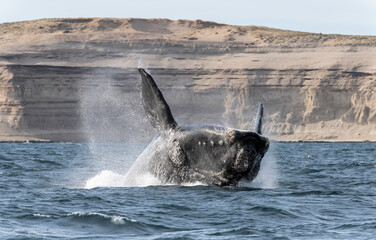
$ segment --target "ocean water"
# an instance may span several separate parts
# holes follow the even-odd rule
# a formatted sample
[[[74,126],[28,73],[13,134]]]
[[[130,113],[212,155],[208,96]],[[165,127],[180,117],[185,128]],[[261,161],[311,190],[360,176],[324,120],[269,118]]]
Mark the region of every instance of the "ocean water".
[[[124,174],[144,147],[146,143],[121,143],[99,144],[67,143],[0,143],[0,239],[376,239],[376,143],[286,143],[272,142],[271,148],[264,159],[261,171],[257,179],[252,183],[243,183],[238,187],[217,187],[197,185],[185,186],[161,185],[151,176],[145,176],[145,182],[137,186],[128,186],[124,181]]]

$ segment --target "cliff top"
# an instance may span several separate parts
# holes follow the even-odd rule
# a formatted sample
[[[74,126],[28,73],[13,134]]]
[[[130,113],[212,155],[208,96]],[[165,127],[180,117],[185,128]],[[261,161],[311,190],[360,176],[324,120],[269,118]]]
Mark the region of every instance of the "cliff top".
[[[108,39],[116,41],[125,41],[141,39],[161,39],[170,41],[215,42],[238,43],[244,43],[250,46],[284,46],[288,47],[323,46],[376,46],[376,36],[363,36],[330,34],[312,33],[284,30],[255,26],[238,26],[198,20],[193,21],[187,20],[149,19],[142,19],[128,18],[124,19],[108,18],[58,18],[54,19],[48,19],[0,24],[0,42],[4,43],[11,41],[25,42],[34,40],[38,38],[38,41],[46,40],[53,41],[53,40],[60,41],[63,35],[65,39],[70,37],[74,41],[95,40],[96,36],[100,35],[102,40],[105,33]],[[43,39],[39,38],[43,35]]]

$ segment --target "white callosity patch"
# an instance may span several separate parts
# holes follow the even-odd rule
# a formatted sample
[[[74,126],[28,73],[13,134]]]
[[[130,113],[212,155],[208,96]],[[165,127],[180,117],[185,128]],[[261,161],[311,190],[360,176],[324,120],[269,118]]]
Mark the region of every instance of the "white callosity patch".
[[[235,130],[231,129],[230,129],[226,131],[225,134],[225,143],[228,144],[232,144],[234,142],[235,138],[235,134],[236,134]]]
[[[175,166],[179,167],[184,164],[184,163],[186,159],[185,155],[182,150],[178,141],[174,141],[170,150],[169,151],[168,156],[169,154],[169,159],[172,161]]]

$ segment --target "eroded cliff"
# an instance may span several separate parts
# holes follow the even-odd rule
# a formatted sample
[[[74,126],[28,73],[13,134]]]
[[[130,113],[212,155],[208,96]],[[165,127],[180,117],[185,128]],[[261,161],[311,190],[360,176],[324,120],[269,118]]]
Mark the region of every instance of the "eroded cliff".
[[[242,128],[251,128],[258,101],[265,104],[265,133],[277,140],[376,141],[376,37],[316,34],[281,30],[251,26],[231,26],[210,22],[160,19],[49,19],[0,25],[0,138],[5,141],[28,140],[78,141],[87,139],[104,140],[144,139],[152,136],[152,131],[143,114],[139,100],[140,78],[136,67],[146,67],[152,73],[170,105],[179,124],[215,123]]]

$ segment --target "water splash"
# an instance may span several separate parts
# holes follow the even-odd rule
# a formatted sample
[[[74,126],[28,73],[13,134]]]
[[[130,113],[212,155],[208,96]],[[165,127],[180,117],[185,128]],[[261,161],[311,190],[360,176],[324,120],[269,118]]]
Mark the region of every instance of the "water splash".
[[[119,187],[131,185],[125,182],[126,180],[125,175],[144,148],[144,143],[135,148],[133,143],[132,148],[128,145],[123,143],[145,140],[154,135],[154,131],[146,121],[141,102],[139,91],[131,91],[117,81],[113,79],[114,73],[109,70],[100,72],[95,72],[89,76],[81,87],[80,98],[81,127],[89,143],[89,154],[91,154],[91,161],[86,163],[95,174],[90,174],[91,178],[85,182],[85,187],[89,188],[96,187]],[[119,144],[113,142],[123,142]]]
[[[129,91],[127,85],[123,86],[113,79],[111,69],[105,72],[95,73],[90,76],[85,85],[81,87],[80,100],[81,126],[89,142],[109,142],[124,141],[144,138],[150,133],[150,129],[146,123],[146,119],[142,107],[139,91]]]
[[[156,151],[161,151],[156,149],[161,146],[158,144],[154,144],[157,142],[155,138],[145,149],[138,157],[136,161],[132,165],[124,174],[120,174],[113,171],[106,170],[102,171],[98,174],[86,181],[85,188],[106,187],[142,187],[160,185],[174,185],[170,184],[163,183],[158,179],[154,175],[147,171],[148,167],[147,165],[149,162],[151,156],[150,153]],[[185,186],[205,185],[200,182],[191,183],[183,184]]]
[[[142,58],[139,58],[138,61],[138,68],[142,68],[146,70],[150,75],[151,73],[147,66],[150,64],[145,64]]]
[[[145,173],[140,175],[136,178],[129,178],[129,172],[124,174],[119,174],[108,170],[104,170],[95,176],[91,178],[86,181],[85,188],[89,189],[99,187],[143,187],[157,185],[161,185],[162,183],[150,173]]]
[[[244,187],[248,187],[266,189],[273,189],[278,188],[278,181],[279,177],[278,166],[272,152],[274,152],[269,150],[269,152],[265,154],[267,155],[262,159],[261,163],[260,170],[256,178],[251,182],[244,181],[240,183],[240,186]]]
[[[138,60],[138,68],[145,68],[143,61],[140,57]]]
[[[272,157],[267,157],[262,160],[261,165],[260,171],[258,175],[250,185],[251,187],[267,189],[273,189],[278,188],[278,182],[279,174],[277,165],[273,157],[271,156]]]

